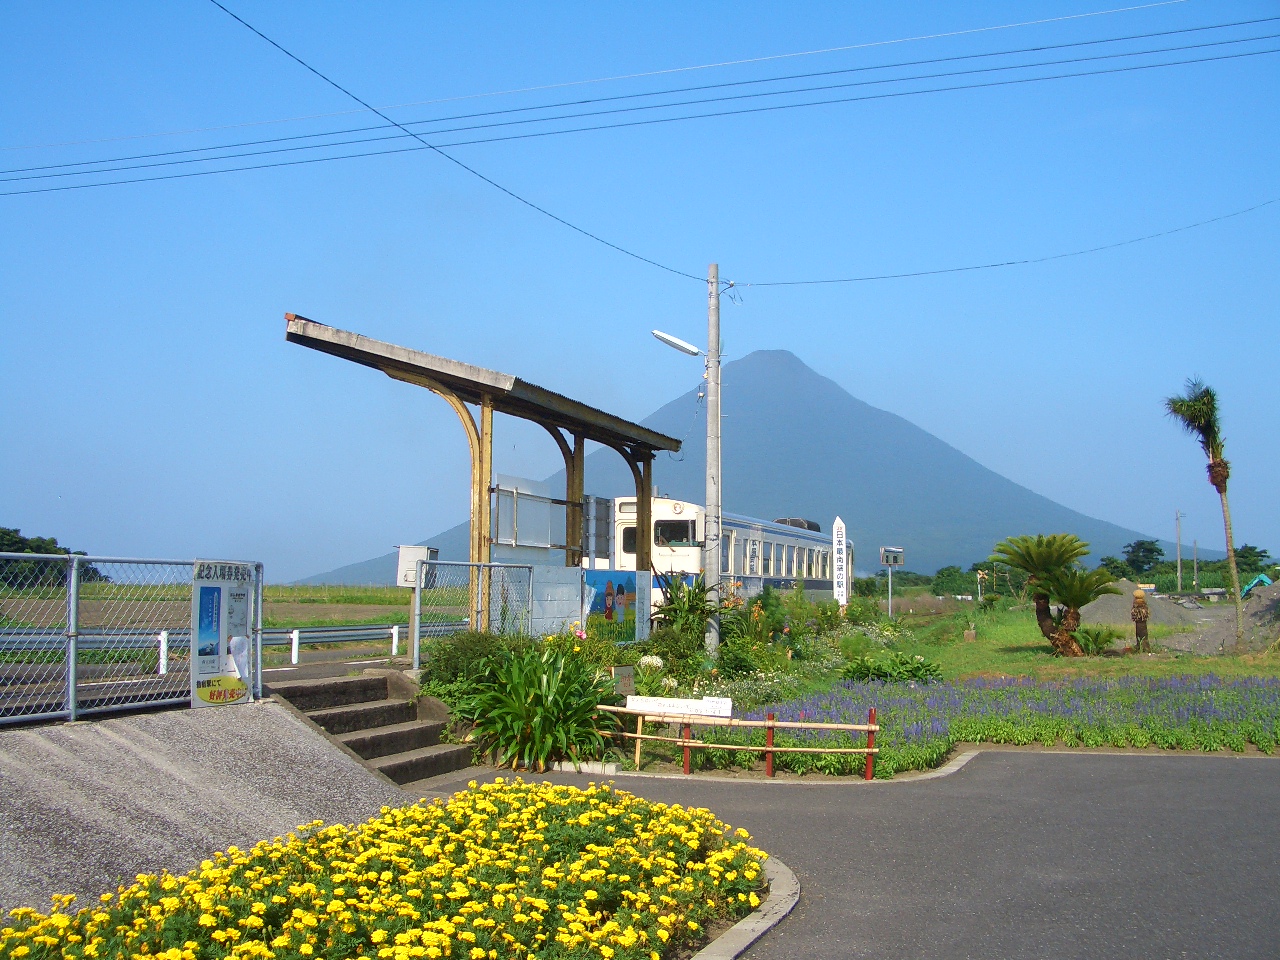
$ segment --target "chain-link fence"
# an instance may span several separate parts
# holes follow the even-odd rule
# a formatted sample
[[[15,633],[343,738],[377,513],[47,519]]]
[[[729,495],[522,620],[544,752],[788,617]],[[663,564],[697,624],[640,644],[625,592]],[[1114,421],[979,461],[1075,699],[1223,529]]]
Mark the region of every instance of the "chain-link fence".
[[[190,702],[190,663],[193,562],[55,555],[0,554],[0,724],[39,719],[70,718],[143,704],[158,705]],[[260,633],[260,604],[254,602],[255,637]],[[255,665],[253,690],[261,689]],[[261,582],[261,567],[255,567],[257,579]]]
[[[532,627],[532,603],[533,567],[529,565],[435,561],[419,561],[416,594],[416,630],[422,639],[444,635],[473,627],[501,634],[530,634]]]

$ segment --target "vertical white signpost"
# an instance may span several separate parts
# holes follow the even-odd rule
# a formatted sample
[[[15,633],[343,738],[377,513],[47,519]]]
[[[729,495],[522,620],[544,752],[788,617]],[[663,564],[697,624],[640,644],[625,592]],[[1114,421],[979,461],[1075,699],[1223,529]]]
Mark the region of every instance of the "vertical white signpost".
[[[252,603],[254,592],[254,570],[251,564],[196,560],[194,564],[191,629],[191,702],[193,708],[249,702],[252,698],[250,663],[250,638],[252,634]]]
[[[848,602],[848,581],[847,558],[846,525],[838,515],[833,524],[832,578],[834,599],[840,605],[842,614]]]

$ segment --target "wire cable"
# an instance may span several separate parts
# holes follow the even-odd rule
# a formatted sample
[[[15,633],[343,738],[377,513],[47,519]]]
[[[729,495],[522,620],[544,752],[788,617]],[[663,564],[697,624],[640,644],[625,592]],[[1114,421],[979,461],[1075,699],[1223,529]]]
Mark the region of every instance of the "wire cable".
[[[1278,16],[1140,34],[1023,48],[865,66],[585,99],[404,122],[405,128],[448,122],[644,98],[787,81],[1043,52],[1269,23],[1280,20]],[[0,170],[0,175],[89,167],[151,159],[213,153],[219,151],[395,129],[390,123],[369,126],[119,157]],[[1060,63],[1143,55],[1274,38],[1275,34],[1143,51],[1130,51],[1093,58],[1081,58],[988,68],[992,70],[1023,69]],[[399,138],[404,134],[308,145],[313,149]],[[534,123],[624,111],[599,111],[555,117],[540,117],[511,123]],[[734,99],[728,97],[650,105],[634,109],[654,109]],[[979,70],[895,78],[867,82],[884,83],[959,75]],[[274,152],[269,150],[196,159],[228,159]],[[436,133],[499,126],[504,124],[490,124],[429,132]],[[763,92],[755,96],[779,96],[803,90]],[[813,90],[858,85],[853,83],[804,89]]]
[[[592,240],[627,256],[673,274],[702,283],[703,279],[629,250],[576,225],[518,194],[440,149],[406,128],[282,46],[230,10],[218,0],[208,0],[216,7],[323,81],[389,123],[397,127],[426,147],[463,170],[513,199],[548,218]]]
[[[1245,215],[1280,202],[1279,196],[1236,211],[1176,227],[1120,241],[1048,256],[1001,261],[972,265],[898,273],[831,279],[754,282],[733,281],[734,287],[783,287],[854,283],[941,275],[1036,264],[1071,258],[1118,248],[1172,235]]]
[[[140,183],[301,165],[339,160],[391,155],[428,149],[438,152],[442,149],[604,130],[612,130],[668,123],[831,105],[1008,86],[1029,83],[1113,74],[1228,60],[1280,53],[1280,47],[1263,50],[1152,64],[1143,64],[1086,71],[900,91],[792,103],[750,107],[681,116],[648,119],[457,141],[436,145],[427,143],[417,136],[412,137],[422,146],[409,146],[359,152],[328,157],[316,157],[154,176],[110,180],[101,182],[69,184],[0,192],[1,197]],[[677,274],[681,271],[663,267]],[[628,255],[643,258],[627,251]]]
[[[940,33],[856,44],[737,60],[649,71],[624,75],[554,83],[504,90],[388,105],[379,109],[387,110],[517,94],[718,68],[862,49],[975,34],[1139,11],[1184,3],[1189,0],[1161,0],[1151,3],[1036,20],[1011,23]],[[365,112],[359,109],[276,119],[189,129],[55,143],[0,146],[0,150],[44,149],[183,135],[352,115]]]

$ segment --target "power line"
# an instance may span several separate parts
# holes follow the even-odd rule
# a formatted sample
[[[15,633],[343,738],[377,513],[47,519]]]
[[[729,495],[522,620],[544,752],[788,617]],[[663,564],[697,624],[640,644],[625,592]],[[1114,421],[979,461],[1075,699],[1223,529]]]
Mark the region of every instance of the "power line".
[[[427,148],[477,178],[531,209],[590,239],[625,255],[670,273],[703,283],[702,278],[666,265],[629,250],[576,225],[518,194],[450,155],[400,124],[294,54],[231,11],[218,0],[208,0],[214,5],[262,39],[319,78],[368,110],[405,132]]]
[[[880,93],[850,97],[830,98],[797,103],[760,106],[676,116],[464,140],[435,145],[426,142],[416,135],[409,134],[423,146],[396,147],[331,156],[272,162],[181,173],[44,187],[0,192],[1,197],[111,186],[303,165],[338,160],[391,155],[428,149],[438,152],[442,149],[604,130],[613,130],[674,122],[744,115],[757,113],[998,87],[1189,65],[1280,53],[1280,47],[1262,50],[1151,64],[1144,64],[1013,79]],[[112,170],[86,171],[81,176],[93,173],[110,174]],[[463,166],[459,161],[445,154],[448,159]],[[570,228],[586,233],[567,222]],[[546,213],[553,219],[560,220],[554,214]],[[331,147],[351,144],[326,144]],[[644,259],[625,250],[629,255]],[[532,204],[518,197],[522,203]]]
[[[815,78],[1061,50],[1269,23],[1280,20],[1279,16],[1090,40],[864,66],[601,97],[434,118],[429,120],[405,121],[404,127],[420,127],[425,125],[619,101]],[[0,174],[21,173],[98,166],[142,160],[210,153],[244,147],[261,146],[394,129],[392,123],[369,126],[119,157],[0,170]],[[1130,51],[1093,58],[1081,58],[988,68],[992,70],[1029,69],[1033,67],[1100,59],[1145,55],[1273,38],[1272,34],[1144,51]],[[624,109],[617,111],[601,111],[514,121],[509,124],[535,123],[628,111]],[[889,83],[981,72],[977,70],[877,80],[868,83]],[[399,138],[401,133],[390,136],[308,145],[313,149]],[[635,109],[658,109],[735,99],[726,97],[694,101],[646,105]],[[754,96],[777,96],[807,91],[803,89],[765,92]],[[196,159],[214,160],[274,152],[268,150],[247,154]],[[433,132],[445,132],[505,125],[500,123]],[[859,85],[852,83],[822,88],[805,88],[811,90]]]
[[[840,52],[976,34],[1125,13],[1184,3],[1189,0],[1160,0],[1152,3],[1063,16],[886,40],[736,60],[649,71],[631,74],[546,84],[506,90],[387,105],[380,109],[388,110],[526,93],[554,89],[619,81]],[[45,144],[0,146],[0,150],[45,149],[193,134],[351,115],[365,111],[351,110],[199,128]]]
[[[1246,208],[1181,226],[1125,240],[1047,256],[993,262],[981,264],[888,274],[871,275],[834,279],[751,282],[733,281],[735,287],[766,287],[803,286],[852,283],[931,276],[1035,264],[1076,257],[1131,245],[1194,229],[1241,216],[1280,202],[1280,196],[1256,204]]]

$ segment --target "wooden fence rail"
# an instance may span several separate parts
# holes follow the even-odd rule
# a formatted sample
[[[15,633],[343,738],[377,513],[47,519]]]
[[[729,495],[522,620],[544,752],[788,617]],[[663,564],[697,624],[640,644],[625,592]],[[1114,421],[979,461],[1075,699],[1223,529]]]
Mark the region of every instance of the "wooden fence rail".
[[[651,713],[600,704],[599,711],[636,717],[636,731],[619,730],[617,735],[635,740],[635,767],[640,770],[642,743],[648,741],[672,743],[683,747],[683,773],[691,773],[691,749],[714,749],[761,752],[765,754],[766,776],[774,777],[774,757],[775,753],[848,754],[865,754],[864,779],[871,780],[874,775],[874,757],[879,751],[875,744],[875,734],[881,729],[876,721],[876,709],[871,707],[866,724],[821,723],[798,721],[777,721],[771,712],[764,721],[699,715]],[[774,733],[776,729],[793,730],[826,730],[866,733],[866,747],[791,747],[774,745]],[[693,726],[719,727],[764,728],[766,740],[764,746],[709,743],[692,738]],[[682,737],[669,737],[643,733],[645,721],[682,727]]]

